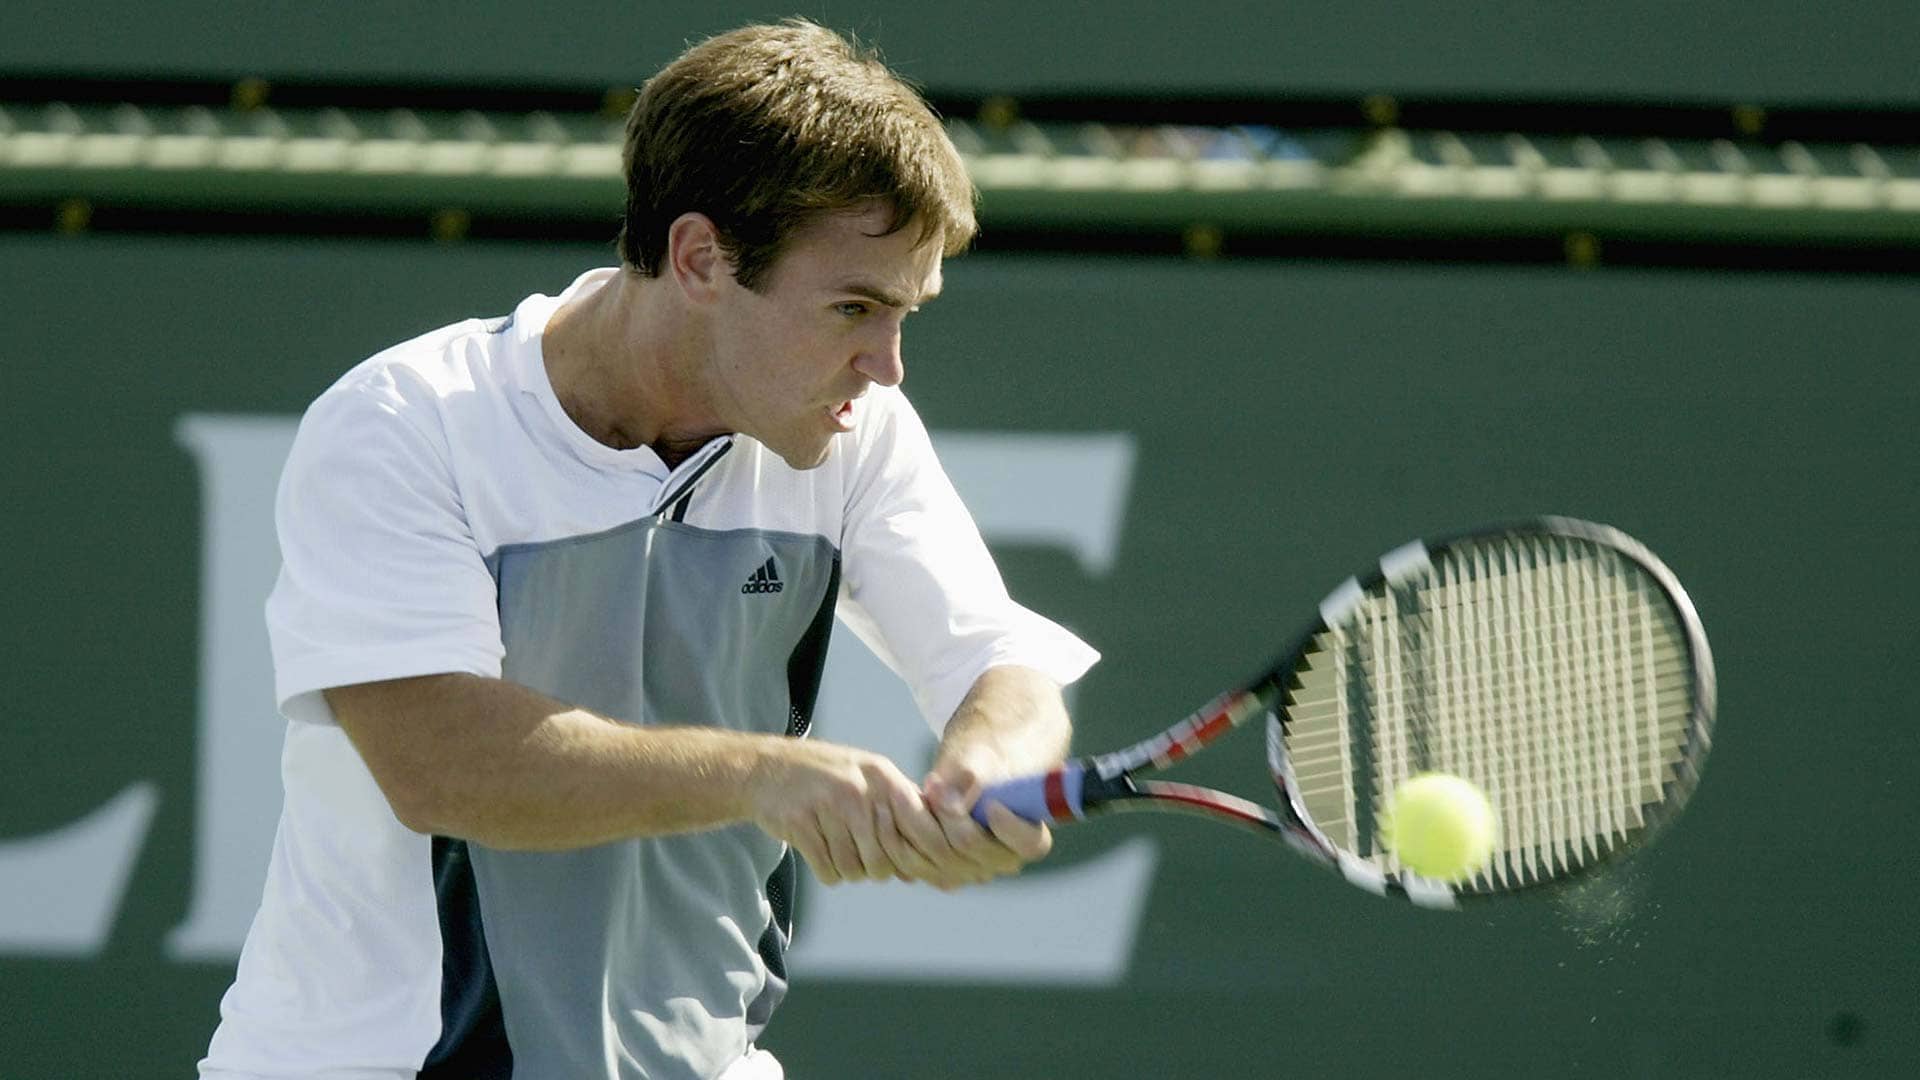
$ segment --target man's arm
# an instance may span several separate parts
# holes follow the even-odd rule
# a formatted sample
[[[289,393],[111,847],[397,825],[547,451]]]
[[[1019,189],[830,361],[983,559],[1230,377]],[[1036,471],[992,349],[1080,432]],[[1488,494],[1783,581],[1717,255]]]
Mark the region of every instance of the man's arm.
[[[459,837],[507,849],[566,849],[629,837],[671,834],[749,821],[798,850],[822,881],[928,876],[918,846],[944,847],[944,836],[915,785],[882,756],[830,743],[701,727],[641,727],[619,723],[502,680],[452,673],[349,686],[326,690],[325,697],[402,823],[415,831]]]
[[[975,682],[946,728],[938,754],[922,788],[953,849],[965,857],[964,880],[979,881],[1017,871],[1023,864],[1044,857],[1052,847],[1047,827],[1026,822],[997,804],[989,810],[991,835],[979,829],[969,814],[986,784],[1047,769],[1065,758],[1071,739],[1071,724],[1057,683],[1030,668],[1009,665],[989,668]]]

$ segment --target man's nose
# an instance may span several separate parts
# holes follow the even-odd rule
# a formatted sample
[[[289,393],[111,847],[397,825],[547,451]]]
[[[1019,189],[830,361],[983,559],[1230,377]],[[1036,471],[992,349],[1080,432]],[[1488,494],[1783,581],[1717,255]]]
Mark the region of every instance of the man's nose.
[[[874,383],[889,387],[899,385],[904,380],[904,366],[902,357],[900,329],[896,323],[885,335],[884,339],[875,343],[863,351],[855,358],[854,368]]]

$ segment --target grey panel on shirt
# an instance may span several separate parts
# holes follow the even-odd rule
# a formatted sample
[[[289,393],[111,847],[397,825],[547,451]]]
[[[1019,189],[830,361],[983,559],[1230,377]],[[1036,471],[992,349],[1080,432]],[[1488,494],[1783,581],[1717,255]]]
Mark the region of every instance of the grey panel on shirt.
[[[771,929],[765,885],[781,862],[785,848],[757,828],[744,826],[553,853],[506,852],[470,845],[487,945],[517,1077],[710,1078],[736,1059],[764,1024],[784,986],[777,961],[786,936]],[[713,531],[650,517],[601,534],[502,549],[488,560],[498,584],[505,678],[604,715],[638,724],[694,724],[780,734],[810,712],[838,580],[838,552],[825,537],[755,530]],[[795,681],[789,671],[811,664],[812,676]]]

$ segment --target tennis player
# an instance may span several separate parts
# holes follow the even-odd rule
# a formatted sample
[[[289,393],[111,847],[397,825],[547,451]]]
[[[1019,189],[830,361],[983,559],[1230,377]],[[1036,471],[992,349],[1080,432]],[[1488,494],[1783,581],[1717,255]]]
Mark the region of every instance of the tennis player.
[[[940,290],[942,260],[971,241],[974,193],[958,155],[925,103],[874,59],[817,25],[747,27],[696,45],[646,84],[627,124],[627,210],[618,267],[587,271],[556,295],[531,295],[504,318],[459,322],[383,351],[345,374],[304,415],[275,508],[284,565],[267,610],[285,740],[285,804],[262,901],[200,1074],[204,1077],[775,1079],[781,1067],[755,1044],[784,994],[797,854],[823,883],[896,878],[952,889],[1012,872],[1049,851],[1050,835],[997,807],[984,830],[967,813],[984,782],[1047,767],[1065,754],[1070,726],[1058,692],[1096,659],[1081,641],[1012,601],[899,386],[903,320]],[[882,756],[806,738],[835,615],[895,667],[943,738],[932,771],[917,784]]]

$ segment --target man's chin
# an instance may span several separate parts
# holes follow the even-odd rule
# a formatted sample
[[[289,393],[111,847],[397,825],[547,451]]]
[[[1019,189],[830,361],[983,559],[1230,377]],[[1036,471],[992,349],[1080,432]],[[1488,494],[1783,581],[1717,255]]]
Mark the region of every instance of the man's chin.
[[[830,454],[833,443],[831,439],[816,445],[784,448],[770,447],[789,467],[798,471],[806,471],[818,468],[825,463]]]

